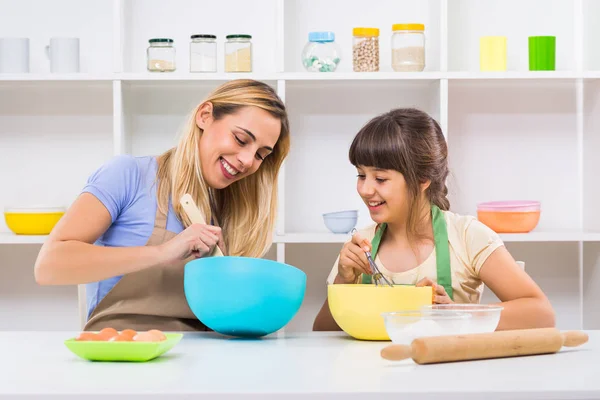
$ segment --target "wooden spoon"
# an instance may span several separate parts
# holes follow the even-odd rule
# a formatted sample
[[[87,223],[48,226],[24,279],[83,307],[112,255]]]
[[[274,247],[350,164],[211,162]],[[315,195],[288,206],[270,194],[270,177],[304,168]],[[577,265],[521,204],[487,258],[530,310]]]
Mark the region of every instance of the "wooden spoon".
[[[184,194],[180,200],[180,204],[188,217],[193,224],[206,224],[204,215],[201,211],[197,206],[190,194]],[[224,256],[224,255],[218,245],[215,245],[210,256]]]
[[[418,364],[426,364],[459,361],[509,357],[529,355],[549,354],[558,352],[562,346],[575,347],[588,342],[588,336],[585,332],[575,331],[562,332],[555,328],[534,329],[501,331],[491,333],[426,337],[414,339],[410,345],[390,345],[381,350],[381,357],[388,360],[398,361],[410,358]]]

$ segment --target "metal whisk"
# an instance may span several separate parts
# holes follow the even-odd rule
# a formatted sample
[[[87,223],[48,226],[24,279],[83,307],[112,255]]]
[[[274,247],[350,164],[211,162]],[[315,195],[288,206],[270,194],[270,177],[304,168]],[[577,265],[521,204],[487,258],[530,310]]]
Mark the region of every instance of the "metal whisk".
[[[376,286],[382,285],[386,285],[392,287],[394,287],[387,278],[380,272],[369,251],[366,251],[365,254],[372,270],[373,271],[372,278]],[[355,227],[351,232],[352,236],[356,231]]]

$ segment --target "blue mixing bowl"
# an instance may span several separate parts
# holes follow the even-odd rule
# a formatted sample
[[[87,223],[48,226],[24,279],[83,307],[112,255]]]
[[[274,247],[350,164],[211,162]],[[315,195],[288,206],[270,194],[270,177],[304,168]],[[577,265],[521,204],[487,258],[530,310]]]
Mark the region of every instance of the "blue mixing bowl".
[[[260,337],[274,332],[282,328],[295,316],[303,301],[306,287],[306,274],[299,269],[289,265],[265,259],[255,258],[226,256],[201,258],[186,263],[184,274],[184,291],[189,306],[197,318],[209,328],[221,334],[240,337]]]

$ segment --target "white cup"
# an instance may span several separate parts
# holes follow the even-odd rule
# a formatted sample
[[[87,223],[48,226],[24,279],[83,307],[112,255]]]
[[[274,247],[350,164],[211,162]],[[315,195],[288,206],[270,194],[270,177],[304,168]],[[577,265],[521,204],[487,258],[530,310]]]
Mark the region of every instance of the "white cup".
[[[55,37],[50,39],[50,45],[46,47],[46,54],[50,61],[50,69],[52,73],[75,73],[79,72],[80,65],[79,46],[79,38],[71,38]]]
[[[27,73],[30,71],[29,66],[29,38],[0,38],[0,73]]]

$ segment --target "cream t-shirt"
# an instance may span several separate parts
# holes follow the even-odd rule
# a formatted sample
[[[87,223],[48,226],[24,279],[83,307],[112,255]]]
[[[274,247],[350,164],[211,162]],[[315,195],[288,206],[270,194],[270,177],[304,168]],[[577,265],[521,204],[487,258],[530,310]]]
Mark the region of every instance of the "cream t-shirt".
[[[503,244],[498,234],[472,216],[464,216],[448,211],[442,211],[447,225],[451,266],[452,283],[454,302],[459,303],[479,303],[484,286],[479,276],[479,271],[491,253]],[[381,273],[396,284],[415,284],[420,280],[427,277],[437,283],[436,255],[434,249],[426,260],[420,265],[410,270],[396,273],[387,270],[377,255],[374,260]],[[376,223],[358,232],[371,242],[374,236]],[[339,255],[327,279],[327,284],[332,284],[338,272]]]

